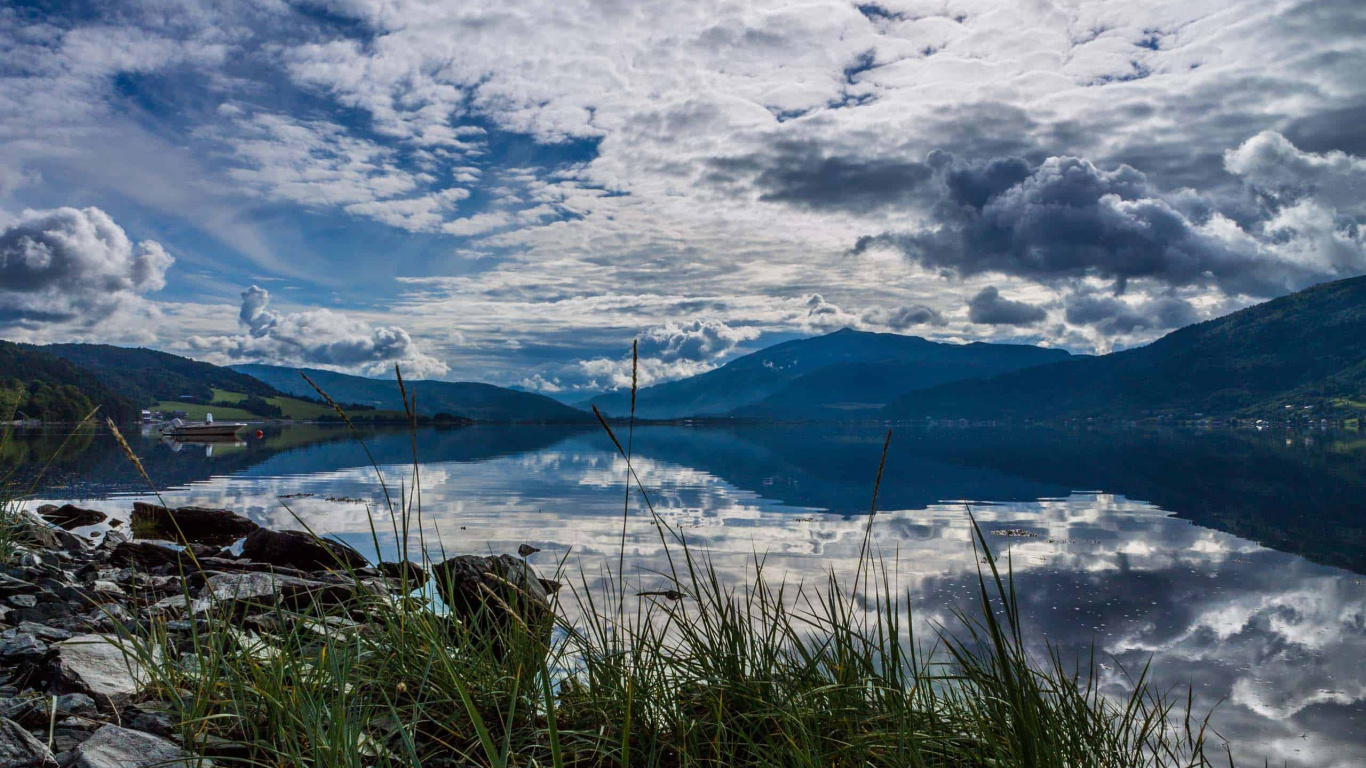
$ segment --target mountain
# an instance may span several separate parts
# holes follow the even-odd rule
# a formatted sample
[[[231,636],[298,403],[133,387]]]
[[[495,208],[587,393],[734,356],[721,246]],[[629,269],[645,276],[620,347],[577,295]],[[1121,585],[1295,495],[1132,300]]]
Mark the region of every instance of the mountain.
[[[427,415],[447,413],[480,421],[533,422],[581,422],[591,419],[591,415],[544,396],[480,383],[417,380],[404,382],[411,394],[415,395],[417,412]],[[245,364],[231,367],[235,371],[253,377],[287,394],[302,397],[317,397],[316,393],[298,373],[304,372],[325,392],[337,402],[361,404],[383,409],[403,410],[403,404],[396,381],[373,379],[314,369],[301,369],[260,364]]]
[[[977,343],[958,345],[926,343],[931,345],[895,360],[846,363],[829,365],[798,377],[780,390],[754,403],[732,411],[731,415],[775,419],[831,419],[878,417],[881,408],[906,393],[950,382],[987,377],[1071,358],[1065,350],[1019,345]]]
[[[786,342],[736,359],[717,369],[690,378],[647,387],[638,392],[637,415],[644,418],[734,415],[761,418],[808,419],[855,417],[870,414],[904,392],[965,378],[987,376],[1068,358],[1068,352],[1021,345],[935,343],[919,337],[845,329],[822,336]],[[590,401],[612,416],[625,416],[630,410],[630,392],[614,392]]]
[[[41,347],[44,351],[62,358],[89,371],[104,384],[142,405],[150,405],[159,401],[175,401],[188,394],[197,401],[207,403],[214,399],[214,389],[260,397],[271,397],[281,394],[263,381],[227,368],[145,348],[131,348],[94,344],[54,344]]]
[[[1288,405],[1297,409],[1366,411],[1366,276],[1320,285],[1222,317],[1178,330],[1146,346],[1098,357],[1067,361],[1006,374],[986,380],[962,382],[904,395],[883,411],[890,418],[1054,419],[1088,417],[1137,418],[1160,415],[1218,415],[1283,413]]]
[[[44,347],[0,341],[0,419],[8,419],[17,397],[17,409],[29,417],[49,421],[79,421],[96,405],[100,406],[100,416],[126,421],[138,418],[140,403],[107,385],[93,372],[52,354]]]

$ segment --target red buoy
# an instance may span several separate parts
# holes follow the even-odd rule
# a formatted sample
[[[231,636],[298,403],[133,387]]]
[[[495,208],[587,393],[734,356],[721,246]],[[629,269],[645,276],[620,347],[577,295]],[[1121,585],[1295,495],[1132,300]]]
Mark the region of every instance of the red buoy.
[[[260,439],[264,437],[264,433],[263,430],[258,429],[255,434],[256,438]]]

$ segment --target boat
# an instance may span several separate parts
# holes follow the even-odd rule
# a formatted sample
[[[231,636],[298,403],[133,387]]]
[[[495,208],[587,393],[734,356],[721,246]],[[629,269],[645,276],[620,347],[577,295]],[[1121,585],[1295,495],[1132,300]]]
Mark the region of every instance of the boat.
[[[207,413],[204,421],[200,422],[185,421],[179,418],[174,419],[161,429],[162,435],[183,439],[188,438],[207,438],[211,437],[232,438],[247,424],[239,422],[215,422],[211,413]]]

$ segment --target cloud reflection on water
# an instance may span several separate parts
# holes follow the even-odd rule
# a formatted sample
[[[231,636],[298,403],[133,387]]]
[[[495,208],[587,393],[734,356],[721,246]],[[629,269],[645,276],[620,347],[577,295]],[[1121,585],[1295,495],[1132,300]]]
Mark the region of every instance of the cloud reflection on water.
[[[1037,538],[987,536],[999,554],[1011,554],[1022,611],[1041,656],[1047,642],[1082,653],[1094,642],[1104,661],[1107,688],[1119,696],[1128,687],[1120,666],[1135,674],[1150,657],[1158,688],[1190,684],[1201,708],[1220,702],[1214,728],[1233,742],[1239,761],[1346,768],[1366,763],[1366,668],[1366,579],[1172,516],[1155,505],[1108,493],[1082,492],[986,467],[937,464],[887,475],[884,498],[894,507],[877,515],[873,544],[895,569],[897,584],[912,594],[922,633],[931,623],[953,624],[950,608],[975,598],[977,567],[964,503],[922,499],[973,484],[997,490],[971,507],[986,530],[1025,529]],[[645,434],[635,466],[659,514],[708,554],[725,577],[740,582],[761,554],[770,574],[810,583],[829,569],[852,575],[867,518],[847,512],[867,506],[872,479],[864,464],[846,472],[798,462],[774,462],[775,444],[714,432],[675,430]],[[524,542],[544,549],[535,560],[545,568],[569,552],[569,564],[594,579],[615,560],[620,541],[625,463],[592,435],[572,434],[526,450],[434,461],[420,465],[423,515],[434,554],[437,530],[447,552],[511,552]],[[294,513],[315,530],[332,532],[365,549],[371,548],[367,504],[326,498],[360,498],[378,506],[383,498],[372,471],[358,466],[322,469],[309,465],[305,455],[282,454],[234,475],[210,477],[164,493],[168,503],[229,506],[270,527],[295,528]],[[668,566],[656,532],[634,494],[626,542],[627,568],[632,587],[659,588]],[[411,486],[411,468],[395,463],[383,467],[392,491]],[[381,528],[381,549],[394,550],[394,536]],[[290,499],[288,510],[277,497],[310,492],[313,496]],[[840,436],[823,446],[839,456]],[[920,488],[902,487],[910,476]]]

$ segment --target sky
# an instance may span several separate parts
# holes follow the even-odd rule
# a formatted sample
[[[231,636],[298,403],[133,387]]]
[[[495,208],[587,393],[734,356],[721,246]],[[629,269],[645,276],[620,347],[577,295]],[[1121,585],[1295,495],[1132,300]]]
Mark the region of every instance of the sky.
[[[0,338],[31,342],[85,341],[148,346],[217,363],[264,362],[383,376],[397,362],[410,377],[487,381],[573,399],[630,382],[630,342],[639,339],[644,384],[692,375],[769,344],[847,327],[948,341],[1024,342],[1100,354],[1144,343],[1178,328],[1318,283],[1366,273],[1366,5],[1357,0],[1086,2],[826,2],[479,0],[121,0],[0,5]]]

